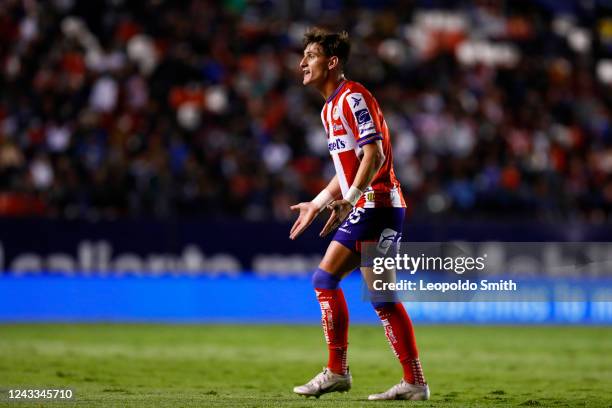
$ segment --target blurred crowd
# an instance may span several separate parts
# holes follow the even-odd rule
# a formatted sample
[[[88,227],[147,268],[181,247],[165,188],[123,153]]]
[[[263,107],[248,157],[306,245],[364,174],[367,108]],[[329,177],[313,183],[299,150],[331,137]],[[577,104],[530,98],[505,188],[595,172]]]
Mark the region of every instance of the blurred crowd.
[[[348,30],[353,41],[347,76],[366,85],[378,100],[391,130],[396,172],[403,186],[411,217],[422,219],[523,219],[548,221],[571,220],[604,223],[612,216],[612,67],[605,59],[612,56],[612,19],[599,20],[598,2],[506,1],[485,0],[472,2],[416,1],[343,1],[68,0],[4,0],[0,2],[0,215],[34,214],[71,218],[104,219],[125,216],[185,217],[239,217],[252,220],[293,218],[288,205],[314,197],[334,174],[319,116],[323,101],[314,91],[302,88],[299,68],[304,30],[314,25]]]

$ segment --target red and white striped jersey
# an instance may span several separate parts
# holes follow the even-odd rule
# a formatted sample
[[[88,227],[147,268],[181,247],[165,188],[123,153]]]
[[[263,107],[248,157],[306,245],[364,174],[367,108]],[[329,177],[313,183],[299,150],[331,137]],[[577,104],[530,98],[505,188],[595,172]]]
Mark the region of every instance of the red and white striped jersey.
[[[371,183],[357,203],[356,207],[370,208],[387,207],[406,207],[402,194],[400,185],[394,173],[392,152],[388,127],[376,100],[364,86],[356,82],[344,80],[327,100],[321,112],[321,118],[327,134],[329,152],[332,157],[343,196],[346,195],[355,178],[360,162],[362,153],[361,148],[366,144],[381,141],[385,158],[384,164],[374,177]]]

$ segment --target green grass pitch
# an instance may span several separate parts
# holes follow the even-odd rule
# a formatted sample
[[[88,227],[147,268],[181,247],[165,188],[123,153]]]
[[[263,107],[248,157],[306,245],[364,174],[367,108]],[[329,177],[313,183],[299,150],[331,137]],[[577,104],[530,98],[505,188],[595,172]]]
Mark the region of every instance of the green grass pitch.
[[[61,406],[106,407],[110,406],[185,407],[397,407],[401,406],[444,407],[482,407],[497,406],[612,407],[612,327],[424,326],[416,326],[423,365],[433,395],[429,402],[367,402],[367,394],[384,390],[401,379],[401,370],[390,350],[381,328],[377,326],[351,326],[349,360],[354,382],[350,393],[324,395],[319,399],[299,397],[292,393],[292,386],[308,381],[326,362],[322,332],[318,326],[204,325],[145,325],[131,324],[33,325],[0,325],[0,405],[16,407],[37,406]],[[8,402],[7,388],[67,388],[75,389],[75,401]]]

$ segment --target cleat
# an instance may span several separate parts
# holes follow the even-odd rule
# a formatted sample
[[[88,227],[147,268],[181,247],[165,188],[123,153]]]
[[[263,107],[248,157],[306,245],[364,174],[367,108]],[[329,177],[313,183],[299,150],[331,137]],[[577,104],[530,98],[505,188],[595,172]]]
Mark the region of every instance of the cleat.
[[[343,375],[333,373],[329,368],[324,368],[322,372],[318,374],[311,380],[307,383],[303,385],[294,387],[293,390],[295,394],[306,396],[307,398],[312,396],[318,399],[321,395],[332,392],[346,392],[350,390],[352,385],[352,376],[347,369],[347,374]]]
[[[410,384],[403,379],[400,383],[395,385],[388,390],[382,393],[369,395],[368,400],[403,400],[422,401],[430,399],[430,391],[428,385],[420,385]]]

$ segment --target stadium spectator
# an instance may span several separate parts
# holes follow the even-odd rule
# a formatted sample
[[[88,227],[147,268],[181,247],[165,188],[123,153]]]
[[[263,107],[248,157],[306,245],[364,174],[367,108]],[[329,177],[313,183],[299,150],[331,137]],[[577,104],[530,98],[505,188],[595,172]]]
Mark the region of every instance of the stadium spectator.
[[[337,28],[347,28],[354,40],[354,55],[348,69],[352,78],[367,85],[378,97],[394,137],[396,172],[403,185],[413,217],[526,217],[542,220],[573,219],[604,223],[612,217],[612,66],[608,63],[610,38],[596,29],[597,8],[568,2],[520,2],[478,1],[470,4],[438,1],[364,1],[344,7],[341,2],[143,1],[5,0],[0,7],[0,191],[44,203],[34,207],[50,216],[92,218],[126,216],[238,216],[250,219],[289,219],[287,204],[308,198],[321,189],[332,173],[320,127],[313,126],[320,108],[318,98],[305,95],[294,85],[301,35],[315,20]],[[373,53],[380,57],[372,63],[359,64],[360,56]]]

